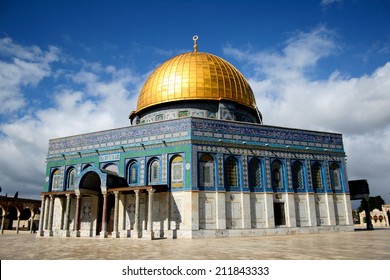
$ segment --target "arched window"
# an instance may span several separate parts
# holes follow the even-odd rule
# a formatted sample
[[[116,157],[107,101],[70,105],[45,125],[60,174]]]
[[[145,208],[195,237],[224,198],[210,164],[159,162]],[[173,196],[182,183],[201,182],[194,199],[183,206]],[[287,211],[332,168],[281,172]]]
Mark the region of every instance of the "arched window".
[[[227,191],[228,190],[231,189],[237,189],[239,188],[238,164],[237,160],[233,157],[229,157],[226,161],[225,164],[225,168],[226,182],[225,182]]]
[[[119,172],[117,165],[113,164],[114,163],[110,163],[106,165],[105,165],[103,169],[110,171],[116,174],[117,176]]]
[[[272,173],[272,185],[274,192],[283,190],[283,175],[282,164],[279,160],[275,160],[272,164],[272,169],[271,167]]]
[[[249,165],[248,171],[249,171],[248,175],[249,179],[249,187],[251,191],[253,191],[262,187],[262,169],[261,171],[262,165],[260,159],[254,158],[250,160]]]
[[[61,178],[60,171],[59,169],[55,169],[52,174],[51,187],[51,191],[59,191],[61,190],[60,185],[60,180]]]
[[[138,183],[138,165],[137,161],[132,161],[128,164],[127,173],[127,178],[128,184],[133,185]]]
[[[205,154],[200,157],[199,162],[199,186],[200,188],[209,187],[213,187],[214,185],[214,158],[209,154]]]
[[[319,190],[323,189],[322,177],[321,166],[319,162],[314,162],[312,165],[311,170],[312,180],[314,192],[316,192]]]
[[[299,161],[295,161],[292,166],[292,178],[293,188],[294,192],[298,192],[296,191],[301,190],[304,188],[304,184],[303,167],[301,162]]]
[[[171,165],[171,186],[172,188],[176,188],[183,187],[184,168],[183,167],[183,158],[180,156],[175,156],[172,158]]]
[[[84,170],[90,167],[92,167],[92,165],[90,164],[86,164],[81,168]]]
[[[73,190],[76,186],[76,172],[75,168],[71,168],[68,170],[67,177],[66,186],[66,190]]]
[[[341,184],[341,177],[340,168],[338,164],[334,163],[333,163],[330,168],[331,186],[333,191],[337,190],[341,190],[342,189]]]
[[[149,181],[151,184],[155,183],[159,183],[160,179],[159,173],[160,169],[160,165],[158,159],[154,159],[150,162],[149,169]]]

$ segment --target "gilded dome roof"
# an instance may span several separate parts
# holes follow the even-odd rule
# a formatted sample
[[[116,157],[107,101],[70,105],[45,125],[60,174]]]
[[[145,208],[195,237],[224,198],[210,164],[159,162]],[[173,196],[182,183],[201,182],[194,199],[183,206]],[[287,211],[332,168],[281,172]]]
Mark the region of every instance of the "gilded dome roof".
[[[144,109],[158,104],[175,101],[196,100],[225,100],[232,101],[251,108],[256,109],[255,99],[251,88],[242,74],[230,63],[219,57],[208,53],[195,51],[193,52],[183,53],[168,60],[158,67],[150,76],[145,83],[139,94],[136,112],[139,112]]]

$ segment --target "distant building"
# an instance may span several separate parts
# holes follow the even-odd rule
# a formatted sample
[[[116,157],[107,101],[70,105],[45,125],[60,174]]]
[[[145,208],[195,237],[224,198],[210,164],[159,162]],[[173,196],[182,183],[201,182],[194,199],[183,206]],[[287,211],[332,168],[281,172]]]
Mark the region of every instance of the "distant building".
[[[374,210],[370,212],[371,220],[374,227],[377,226],[389,226],[390,212],[390,204],[383,204],[381,210],[377,209],[374,209]],[[363,211],[359,213],[360,221],[360,225],[362,225],[366,226],[366,215],[365,211]]]
[[[228,62],[212,54],[197,51],[196,37],[194,51],[175,56],[158,67],[148,78],[140,92],[136,110],[128,115],[132,126],[50,140],[47,159],[46,182],[42,196],[42,211],[39,236],[84,236],[148,238],[191,238],[233,236],[253,236],[302,232],[341,231],[353,230],[344,148],[341,134],[264,125],[251,88],[241,73]]]
[[[16,194],[15,197],[0,196],[1,220],[1,234],[3,234],[5,230],[14,231],[17,233],[22,230],[23,231],[27,231],[34,232],[38,229],[39,221],[39,209],[41,205],[41,201],[38,200],[19,198]]]

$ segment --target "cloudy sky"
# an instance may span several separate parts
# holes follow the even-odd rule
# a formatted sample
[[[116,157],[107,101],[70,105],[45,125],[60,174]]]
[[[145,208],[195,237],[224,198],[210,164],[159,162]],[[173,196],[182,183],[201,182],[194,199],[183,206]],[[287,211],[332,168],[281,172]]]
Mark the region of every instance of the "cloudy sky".
[[[247,77],[255,93],[258,107],[262,111],[265,124],[343,133],[346,153],[349,179],[368,178],[372,195],[380,195],[390,204],[390,2],[386,0],[243,1],[157,1],[144,0],[122,1],[88,1],[0,0],[0,184],[3,193],[12,197],[17,190],[20,197],[38,198],[45,180],[45,161],[49,139],[129,125],[128,115],[135,107],[138,93],[145,80],[154,68],[176,54],[192,50],[192,36],[197,33],[199,50],[217,55],[231,62]]]

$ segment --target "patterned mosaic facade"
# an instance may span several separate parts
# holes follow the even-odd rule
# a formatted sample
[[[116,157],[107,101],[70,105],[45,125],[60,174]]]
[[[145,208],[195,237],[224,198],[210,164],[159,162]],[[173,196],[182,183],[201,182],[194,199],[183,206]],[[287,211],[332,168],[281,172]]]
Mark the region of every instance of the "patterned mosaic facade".
[[[64,153],[69,153],[83,151],[88,151],[98,149],[110,149],[117,148],[121,149],[122,146],[133,146],[148,142],[160,142],[166,139],[189,139],[190,133],[195,137],[199,137],[223,139],[234,141],[245,141],[252,142],[257,145],[261,144],[276,145],[292,145],[305,148],[317,148],[332,149],[343,152],[342,136],[337,134],[302,130],[235,122],[226,122],[218,120],[203,119],[191,117],[150,124],[133,126],[98,132],[55,139],[49,141],[49,156]]]
[[[47,228],[53,227],[52,231],[42,230],[43,234],[64,235],[64,213],[66,209],[66,195],[71,196],[68,226],[74,230],[66,230],[65,236],[72,236],[72,232],[79,232],[79,236],[104,236],[115,231],[115,226],[124,225],[114,236],[133,237],[135,231],[144,230],[135,235],[143,237],[148,229],[148,211],[153,211],[153,220],[165,220],[164,226],[154,221],[149,229],[155,227],[162,236],[195,238],[217,234],[217,230],[226,230],[230,236],[233,230],[239,230],[243,235],[250,234],[246,230],[284,227],[293,228],[305,226],[314,227],[318,230],[325,226],[350,228],[348,192],[342,136],[338,134],[285,128],[220,120],[188,117],[178,119],[50,140],[47,162],[47,174],[44,197],[47,212],[63,213],[59,216],[53,214],[51,224],[47,221],[42,224]],[[148,195],[143,190],[136,215],[134,193],[136,189],[145,189],[162,185],[165,192],[154,194],[153,210],[149,209]],[[104,192],[108,194],[107,230],[102,230],[101,203]],[[83,198],[80,206],[79,223],[76,223],[76,196],[79,192]],[[94,181],[98,184],[94,195],[82,195]],[[275,166],[280,166],[280,182],[275,183]],[[114,189],[119,189],[118,203],[114,202],[113,194]],[[336,168],[339,183],[333,183],[334,171],[333,164]],[[71,169],[75,176],[73,185],[68,182]],[[314,174],[313,165],[320,165],[319,173]],[[125,185],[115,185],[117,178],[121,178]],[[109,222],[118,214],[116,225]],[[135,216],[139,217],[138,230],[135,226]],[[115,204],[121,210],[115,215]],[[50,214],[44,218],[50,221]],[[314,177],[319,178],[320,182],[315,181]],[[132,170],[132,164],[138,166]],[[166,207],[172,210],[165,212]],[[253,162],[257,163],[254,170]]]

